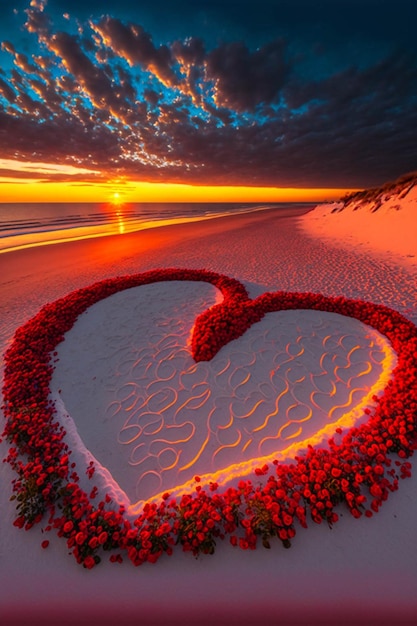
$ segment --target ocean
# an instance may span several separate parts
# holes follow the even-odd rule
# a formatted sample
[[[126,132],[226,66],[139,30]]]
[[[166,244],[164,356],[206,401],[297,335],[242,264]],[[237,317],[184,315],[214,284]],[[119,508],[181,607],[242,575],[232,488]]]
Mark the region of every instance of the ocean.
[[[128,203],[124,204],[86,203],[0,203],[0,254],[26,248],[68,241],[132,232],[165,225],[213,218],[221,216],[270,209],[297,209],[315,207],[314,203],[277,203],[265,204],[243,203]]]

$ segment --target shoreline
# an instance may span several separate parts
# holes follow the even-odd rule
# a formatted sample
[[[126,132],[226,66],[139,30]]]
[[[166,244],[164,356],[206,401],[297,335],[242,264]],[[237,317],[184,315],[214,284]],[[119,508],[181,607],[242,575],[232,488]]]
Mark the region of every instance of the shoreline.
[[[229,212],[209,213],[191,216],[178,216],[170,218],[150,219],[125,220],[122,212],[124,207],[114,207],[115,214],[113,221],[104,224],[90,225],[79,225],[75,224],[62,229],[40,230],[25,234],[4,236],[0,238],[0,255],[32,248],[93,239],[112,236],[125,235],[158,228],[203,222],[224,217],[236,217],[240,215],[247,215],[277,210],[282,211],[293,211],[295,216],[300,210],[307,211],[311,210],[313,203],[307,207],[298,206],[298,203],[293,203],[294,207],[288,208],[271,204],[265,205],[255,205],[251,208],[245,207]]]
[[[37,312],[42,305],[79,287],[86,286],[104,278],[135,273],[160,267],[188,267],[196,269],[211,269],[255,284],[253,295],[258,295],[263,291],[280,289],[321,292],[325,295],[343,295],[355,298],[362,288],[371,300],[389,305],[395,301],[391,294],[401,282],[415,292],[414,280],[408,268],[396,263],[396,277],[390,270],[390,259],[381,266],[381,257],[373,257],[362,250],[344,248],[335,241],[330,248],[324,240],[306,233],[300,223],[312,211],[304,207],[294,211],[272,210],[229,215],[215,219],[167,226],[125,234],[31,248],[0,255],[0,317],[5,322],[0,327],[0,349],[12,331]],[[374,285],[364,273],[362,260],[376,267],[370,271],[375,274],[376,294],[372,295]],[[399,307],[400,312],[417,316],[414,296],[412,305],[408,303],[406,294],[403,300],[405,304]],[[311,256],[300,267],[294,256],[307,245]],[[321,272],[329,278],[323,285],[322,278],[311,273],[316,263],[321,265]],[[355,279],[362,287],[350,289],[351,272],[356,274]],[[344,267],[338,268],[338,259],[344,250]],[[378,295],[382,283],[387,287],[382,298]],[[343,289],[337,286],[343,276]]]
[[[97,279],[104,275],[112,276],[115,270],[109,269],[135,256],[141,262],[154,255],[166,257],[174,254],[177,245],[186,245],[191,241],[203,241],[212,237],[225,236],[229,232],[244,231],[252,226],[259,228],[271,219],[278,220],[296,218],[310,210],[305,208],[285,210],[272,208],[267,210],[249,212],[231,215],[217,216],[213,219],[161,225],[156,228],[145,229],[123,234],[110,234],[106,237],[88,238],[72,241],[62,241],[50,246],[37,246],[9,252],[0,256],[0,296],[3,290],[12,291],[23,278],[30,292],[30,279],[40,273],[48,280],[59,280],[61,271],[71,271],[72,266],[76,273],[81,265],[92,269],[96,268]],[[148,270],[153,268],[147,264]],[[164,262],[164,266],[170,265]]]

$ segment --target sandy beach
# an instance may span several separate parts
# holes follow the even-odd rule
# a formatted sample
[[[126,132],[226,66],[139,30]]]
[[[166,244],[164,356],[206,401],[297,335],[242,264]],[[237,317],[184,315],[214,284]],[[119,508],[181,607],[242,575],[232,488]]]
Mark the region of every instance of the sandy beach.
[[[10,501],[12,473],[7,465],[1,464],[0,570],[2,575],[0,602],[4,624],[114,624],[267,624],[416,624],[417,554],[414,525],[417,518],[416,476],[400,482],[400,486],[373,518],[353,519],[347,510],[340,513],[340,520],[332,529],[310,522],[307,530],[299,529],[292,548],[285,551],[279,541],[268,550],[245,551],[234,549],[226,542],[219,542],[215,555],[194,558],[177,550],[171,558],[165,556],[156,564],[135,568],[127,561],[120,565],[104,562],[90,572],[81,568],[68,554],[64,541],[49,533],[50,546],[43,551],[40,544],[45,537],[39,526],[27,532],[13,528],[14,506]],[[389,306],[417,324],[415,265],[403,263],[397,256],[383,256],[369,246],[345,247],[341,238],[333,245],[316,234],[307,234],[302,224],[304,208],[286,213],[271,210],[155,229],[129,234],[29,249],[0,256],[0,343],[2,352],[10,345],[14,332],[46,303],[103,279],[171,267],[212,270],[236,279],[245,285],[251,298],[274,290],[318,292],[326,296],[344,296]],[[0,443],[1,456],[6,457],[8,446]]]

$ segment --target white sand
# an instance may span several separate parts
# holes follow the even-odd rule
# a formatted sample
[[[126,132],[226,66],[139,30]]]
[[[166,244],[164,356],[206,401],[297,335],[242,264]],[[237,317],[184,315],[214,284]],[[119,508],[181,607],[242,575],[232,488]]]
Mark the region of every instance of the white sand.
[[[356,423],[373,396],[383,390],[396,363],[395,355],[385,337],[356,320],[332,313],[305,310],[270,313],[246,332],[244,336],[228,344],[209,362],[195,363],[190,352],[190,339],[194,322],[199,314],[221,299],[221,293],[210,284],[176,281],[147,285],[119,293],[91,307],[78,321],[58,349],[58,361],[51,385],[53,396],[60,398],[60,410],[66,430],[78,431],[77,450],[83,450],[84,463],[76,461],[80,474],[84,475],[92,454],[104,484],[133,515],[140,512],[142,501],[159,500],[165,491],[180,496],[194,487],[193,476],[200,475],[202,486],[214,481],[226,486],[246,476],[256,481],[253,470],[275,460],[290,460],[309,443],[324,444],[337,427],[347,428]],[[92,490],[86,479],[86,491]]]
[[[316,237],[325,238],[328,243],[361,250],[366,253],[382,255],[409,266],[417,270],[417,184],[408,191],[402,188],[383,195],[382,200],[361,202],[356,200],[345,207],[342,202],[336,202],[320,205],[311,212],[300,219],[302,226],[306,233]]]
[[[39,546],[44,537],[39,527],[27,533],[13,527],[14,507],[8,501],[12,476],[8,466],[1,464],[0,569],[2,576],[0,591],[1,618],[5,624],[37,624],[58,623],[229,624],[413,624],[417,613],[417,545],[414,538],[417,515],[417,478],[407,479],[373,518],[356,520],[343,510],[340,522],[332,529],[311,523],[307,530],[299,530],[290,551],[277,544],[270,549],[245,552],[220,543],[214,556],[198,559],[179,553],[162,559],[154,566],[133,567],[128,561],[122,565],[105,563],[91,571],[83,570],[67,553],[64,542],[49,533],[50,545],[46,551]],[[394,263],[340,248],[331,248],[298,232],[293,219],[259,216],[212,221],[206,232],[202,226],[162,230],[151,239],[143,235],[111,241],[62,245],[41,251],[29,251],[1,259],[1,333],[3,349],[9,342],[14,329],[37,311],[43,303],[100,278],[158,267],[203,267],[231,275],[247,284],[251,295],[274,289],[321,291],[327,295],[345,294],[391,305],[417,322],[414,275]],[[132,372],[123,370],[130,350],[136,359],[137,344],[131,346],[129,330],[118,325],[124,347],[120,354],[122,389]],[[107,385],[104,407],[109,406],[118,387]],[[70,383],[65,369],[72,365],[62,353],[63,381]],[[359,341],[358,329],[341,329]],[[247,345],[243,350],[245,357],[259,351]],[[267,323],[260,336],[261,342],[270,328]],[[205,293],[202,301],[218,296]],[[83,398],[76,387],[73,398]],[[0,450],[4,456],[8,447],[3,443]],[[71,395],[63,391],[65,405]],[[249,343],[259,340],[248,335]],[[295,342],[301,332],[291,336]]]

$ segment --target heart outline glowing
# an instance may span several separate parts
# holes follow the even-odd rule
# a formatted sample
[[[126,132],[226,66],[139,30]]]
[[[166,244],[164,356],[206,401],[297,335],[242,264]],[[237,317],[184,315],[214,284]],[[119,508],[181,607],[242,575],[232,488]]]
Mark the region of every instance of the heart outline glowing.
[[[3,436],[12,444],[7,460],[18,475],[13,487],[19,515],[14,524],[28,529],[49,513],[49,528],[55,527],[79,562],[89,569],[98,563],[103,550],[111,551],[111,560],[120,560],[123,551],[136,566],[146,561],[154,562],[165,552],[170,554],[176,542],[195,554],[214,552],[215,539],[230,535],[231,544],[252,549],[260,536],[264,546],[269,548],[269,538],[276,536],[287,546],[295,533],[294,521],[306,526],[308,511],[314,522],[327,521],[330,525],[338,519],[333,507],[343,501],[355,517],[372,514],[398,485],[398,478],[410,475],[410,464],[406,460],[415,449],[417,406],[417,329],[410,321],[388,307],[357,300],[325,297],[319,294],[278,292],[264,294],[252,301],[240,281],[205,270],[165,269],[105,280],[70,294],[42,308],[39,313],[16,332],[13,343],[5,355],[4,410],[7,421]],[[346,432],[340,443],[330,440],[328,449],[310,448],[291,465],[276,463],[275,476],[269,476],[265,484],[255,488],[250,481],[241,481],[237,489],[231,488],[221,495],[216,484],[211,483],[208,494],[196,481],[195,494],[185,494],[178,503],[165,494],[160,503],[149,504],[132,524],[125,516],[122,506],[117,510],[109,495],[95,506],[96,487],[89,494],[79,486],[79,479],[71,462],[63,428],[54,419],[54,409],[49,399],[49,384],[53,369],[50,356],[81,313],[94,303],[119,291],[148,283],[169,280],[193,280],[210,282],[220,290],[224,299],[196,318],[191,344],[195,361],[209,360],[228,342],[239,337],[253,324],[269,312],[292,309],[313,309],[338,313],[358,319],[388,337],[398,357],[397,365],[382,397],[377,398],[374,410],[364,410],[370,416],[367,422]],[[398,469],[392,466],[392,454],[399,455]],[[258,475],[267,474],[270,468],[259,468]],[[371,496],[370,508],[364,505]]]

